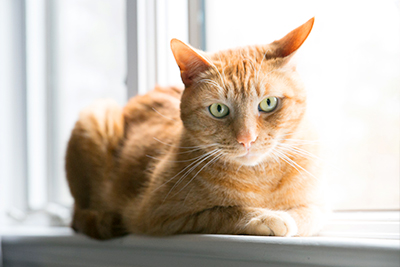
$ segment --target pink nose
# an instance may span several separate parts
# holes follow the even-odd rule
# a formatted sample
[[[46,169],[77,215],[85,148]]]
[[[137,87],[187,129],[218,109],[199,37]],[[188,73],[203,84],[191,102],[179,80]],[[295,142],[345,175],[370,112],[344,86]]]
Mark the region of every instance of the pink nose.
[[[246,149],[250,148],[251,146],[257,138],[257,136],[253,133],[249,132],[249,133],[242,134],[237,137],[237,139],[238,143],[242,144]]]

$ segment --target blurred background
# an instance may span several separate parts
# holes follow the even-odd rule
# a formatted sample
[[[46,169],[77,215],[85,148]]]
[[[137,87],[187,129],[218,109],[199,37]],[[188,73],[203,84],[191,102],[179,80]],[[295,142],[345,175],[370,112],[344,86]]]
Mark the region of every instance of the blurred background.
[[[323,154],[321,163],[326,167],[323,176],[326,183],[328,196],[334,210],[399,210],[400,172],[399,144],[400,114],[400,32],[399,1],[389,0],[306,1],[224,0],[0,0],[0,224],[63,224],[68,223],[72,201],[65,179],[64,164],[65,150],[69,135],[81,109],[97,98],[113,98],[123,106],[129,97],[151,90],[155,84],[166,85],[181,84],[179,72],[169,48],[170,38],[177,38],[209,52],[250,44],[265,44],[280,38],[312,17],[316,17],[314,29],[298,53],[299,68],[308,91],[309,115],[319,131]]]

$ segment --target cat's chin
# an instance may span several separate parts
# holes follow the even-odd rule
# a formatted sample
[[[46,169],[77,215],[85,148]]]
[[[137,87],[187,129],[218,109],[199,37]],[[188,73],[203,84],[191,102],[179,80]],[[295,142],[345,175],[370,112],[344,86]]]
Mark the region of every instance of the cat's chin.
[[[264,156],[263,154],[253,153],[250,152],[242,156],[236,157],[234,160],[238,163],[242,165],[249,166],[255,166],[262,162],[264,158]]]

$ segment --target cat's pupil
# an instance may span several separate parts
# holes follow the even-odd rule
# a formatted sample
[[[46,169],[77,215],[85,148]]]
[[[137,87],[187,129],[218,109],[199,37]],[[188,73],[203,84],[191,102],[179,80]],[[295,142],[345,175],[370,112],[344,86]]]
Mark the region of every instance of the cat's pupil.
[[[268,98],[267,101],[268,106],[270,106],[271,102],[270,98],[269,100]]]
[[[217,106],[217,110],[220,114],[222,110],[222,106],[220,105]]]

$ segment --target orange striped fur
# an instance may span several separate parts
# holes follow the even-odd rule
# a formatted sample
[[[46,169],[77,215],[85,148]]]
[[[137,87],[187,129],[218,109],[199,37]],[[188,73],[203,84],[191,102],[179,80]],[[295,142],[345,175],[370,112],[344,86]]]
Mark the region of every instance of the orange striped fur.
[[[110,101],[99,101],[82,112],[69,141],[66,158],[66,166],[68,182],[75,201],[72,228],[94,238],[105,239],[130,233],[161,235],[188,233],[242,234],[288,236],[308,236],[317,233],[322,224],[324,209],[320,187],[319,170],[315,157],[318,149],[312,140],[316,138],[306,120],[306,94],[291,58],[310,33],[314,18],[270,45],[244,47],[208,54],[197,50],[177,40],[172,40],[171,47],[180,70],[185,89],[170,87],[164,88],[158,87],[144,95],[132,98],[123,109]],[[221,103],[229,107],[229,114],[222,118],[214,118],[209,108],[213,103]],[[259,111],[259,103],[268,97],[277,97],[278,103],[277,108],[271,112]]]

